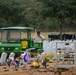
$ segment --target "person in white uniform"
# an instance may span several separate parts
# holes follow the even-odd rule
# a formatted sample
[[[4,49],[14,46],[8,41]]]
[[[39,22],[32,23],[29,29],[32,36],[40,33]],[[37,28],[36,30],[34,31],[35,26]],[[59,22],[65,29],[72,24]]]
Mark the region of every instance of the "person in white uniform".
[[[37,33],[33,38],[34,42],[43,42],[45,39],[45,37],[39,33],[41,32],[39,31],[37,31]]]

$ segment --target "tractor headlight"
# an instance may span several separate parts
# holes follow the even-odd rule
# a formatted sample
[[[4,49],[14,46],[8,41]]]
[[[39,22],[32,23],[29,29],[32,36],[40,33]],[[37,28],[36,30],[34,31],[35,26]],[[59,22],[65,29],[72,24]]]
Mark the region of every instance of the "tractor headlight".
[[[3,46],[1,49],[4,50]]]
[[[14,49],[18,50],[20,48],[17,47]]]

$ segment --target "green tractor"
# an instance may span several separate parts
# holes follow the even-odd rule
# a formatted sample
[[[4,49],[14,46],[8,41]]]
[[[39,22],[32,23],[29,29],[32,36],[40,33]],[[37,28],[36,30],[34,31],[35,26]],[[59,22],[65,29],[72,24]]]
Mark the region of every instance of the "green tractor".
[[[29,50],[29,51],[31,54],[31,56],[36,56],[38,52],[39,53],[43,52],[43,51],[42,47],[43,49],[43,43],[41,42],[36,42],[34,43],[31,37],[31,33],[33,29],[34,28],[28,27],[3,27],[5,28],[0,28],[0,55],[4,52],[6,52],[8,55],[12,52],[14,52],[16,56],[18,56],[23,53],[27,50]]]

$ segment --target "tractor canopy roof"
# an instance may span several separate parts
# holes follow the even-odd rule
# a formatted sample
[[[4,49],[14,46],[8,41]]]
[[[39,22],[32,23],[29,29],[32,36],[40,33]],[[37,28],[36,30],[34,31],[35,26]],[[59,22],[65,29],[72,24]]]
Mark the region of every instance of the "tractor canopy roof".
[[[0,28],[0,30],[33,30],[33,28],[31,27],[2,27],[4,28]]]

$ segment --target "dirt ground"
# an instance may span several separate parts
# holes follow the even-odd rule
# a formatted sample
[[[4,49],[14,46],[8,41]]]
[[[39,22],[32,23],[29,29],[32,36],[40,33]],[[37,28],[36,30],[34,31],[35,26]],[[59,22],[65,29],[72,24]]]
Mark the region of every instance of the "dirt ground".
[[[9,71],[5,72],[3,71],[6,69],[1,69],[4,67],[0,66],[0,75],[76,75],[76,67],[72,67],[68,69],[56,69],[54,68],[55,64],[56,63],[48,63],[47,66],[46,70],[45,68],[38,68],[34,69],[36,68],[31,68],[30,65],[30,63],[25,69],[24,71],[20,66],[19,69],[17,71],[13,70],[12,65],[9,69]]]
[[[54,69],[55,68],[53,68],[55,64],[56,63],[48,63],[47,66],[46,70],[45,68],[37,68],[35,69],[30,67],[30,63],[25,69],[24,71],[20,66],[19,69],[16,71],[14,71],[11,65],[10,69],[9,67],[9,71],[5,72],[3,71],[6,70],[2,68],[5,66],[1,67],[3,66],[0,66],[0,75],[54,75],[54,71],[53,73]]]

